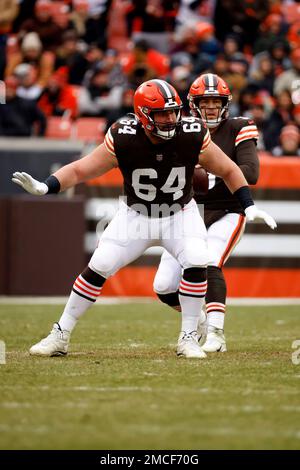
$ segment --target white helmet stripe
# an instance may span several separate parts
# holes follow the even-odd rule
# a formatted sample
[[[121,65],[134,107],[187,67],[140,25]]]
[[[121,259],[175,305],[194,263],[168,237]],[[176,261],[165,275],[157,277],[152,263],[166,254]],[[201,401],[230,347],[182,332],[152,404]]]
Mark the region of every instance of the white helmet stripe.
[[[210,87],[214,87],[215,85],[215,78],[213,74],[209,73],[208,75],[207,73],[208,82],[208,86]]]
[[[173,93],[172,93],[170,88],[166,82],[162,80],[158,79],[152,80],[155,82],[161,87],[162,87],[166,95],[166,98],[170,100],[170,99],[174,99],[174,97]]]

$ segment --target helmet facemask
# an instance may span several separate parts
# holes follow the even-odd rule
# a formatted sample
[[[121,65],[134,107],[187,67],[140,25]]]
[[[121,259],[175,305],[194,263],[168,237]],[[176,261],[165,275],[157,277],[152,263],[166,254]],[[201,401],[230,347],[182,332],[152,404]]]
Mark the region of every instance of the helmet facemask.
[[[151,134],[164,140],[169,140],[173,138],[176,132],[176,128],[177,128],[181,121],[181,113],[182,105],[178,106],[175,106],[163,109],[151,109],[149,113],[147,107],[140,110],[147,118],[148,124],[144,127],[147,131],[151,132]],[[162,123],[155,121],[155,112],[166,112],[171,111],[175,111],[176,115],[176,122]]]
[[[208,128],[214,128],[218,126],[224,119],[227,119],[229,110],[229,97],[215,96],[198,96],[196,97],[190,96],[189,100],[190,102],[190,106],[192,113],[196,117],[200,117],[206,124]],[[201,104],[206,98],[217,99],[221,99],[221,106],[216,106],[213,108],[209,108],[210,109],[217,109],[218,111],[217,117],[213,119],[208,116],[208,108],[202,108],[201,109]]]

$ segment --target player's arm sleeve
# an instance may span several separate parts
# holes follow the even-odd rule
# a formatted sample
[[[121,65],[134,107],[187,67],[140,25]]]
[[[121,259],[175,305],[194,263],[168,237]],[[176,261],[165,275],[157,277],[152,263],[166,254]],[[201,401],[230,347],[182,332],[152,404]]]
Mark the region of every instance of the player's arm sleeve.
[[[200,152],[201,155],[207,148],[211,142],[211,140],[210,133],[208,129],[206,129],[206,133],[205,133],[202,145]]]
[[[104,140],[104,144],[107,150],[112,156],[116,158],[116,155],[114,145],[114,139],[113,134],[111,130],[111,128],[109,128],[105,136]]]
[[[236,151],[237,163],[244,175],[248,183],[249,184],[253,185],[257,183],[259,175],[259,159],[257,153],[256,145],[253,139],[243,141],[237,146]]]

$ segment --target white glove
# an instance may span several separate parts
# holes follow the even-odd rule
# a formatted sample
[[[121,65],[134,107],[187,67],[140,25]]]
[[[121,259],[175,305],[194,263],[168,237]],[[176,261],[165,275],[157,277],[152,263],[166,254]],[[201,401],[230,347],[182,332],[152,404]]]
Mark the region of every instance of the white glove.
[[[28,174],[24,172],[14,172],[13,175],[12,181],[20,186],[26,191],[31,194],[36,195],[45,195],[48,191],[48,186],[44,183],[34,179]]]
[[[245,209],[245,212],[247,221],[253,221],[256,219],[261,219],[272,229],[276,228],[277,226],[276,221],[269,214],[262,210],[259,210],[255,205],[251,205]]]

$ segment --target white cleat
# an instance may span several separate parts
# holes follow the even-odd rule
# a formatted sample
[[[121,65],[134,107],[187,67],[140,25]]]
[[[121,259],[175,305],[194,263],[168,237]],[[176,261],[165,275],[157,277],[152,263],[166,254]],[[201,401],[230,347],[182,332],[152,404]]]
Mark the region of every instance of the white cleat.
[[[226,352],[227,350],[226,342],[224,332],[225,331],[221,329],[213,328],[213,330],[208,332],[207,334],[207,338],[203,346],[202,347],[205,352]]]
[[[201,314],[197,327],[198,342],[200,347],[202,347],[206,340],[207,336],[207,318],[205,313],[203,309],[201,312]]]
[[[59,356],[67,354],[70,337],[70,332],[66,330],[61,330],[61,329],[58,323],[54,323],[53,328],[49,335],[36,344],[31,347],[29,351],[30,355],[43,356]]]
[[[196,331],[190,332],[192,333],[181,332],[178,340],[177,351],[177,356],[182,356],[188,358],[203,358],[208,357],[199,345],[198,340],[198,336]]]

